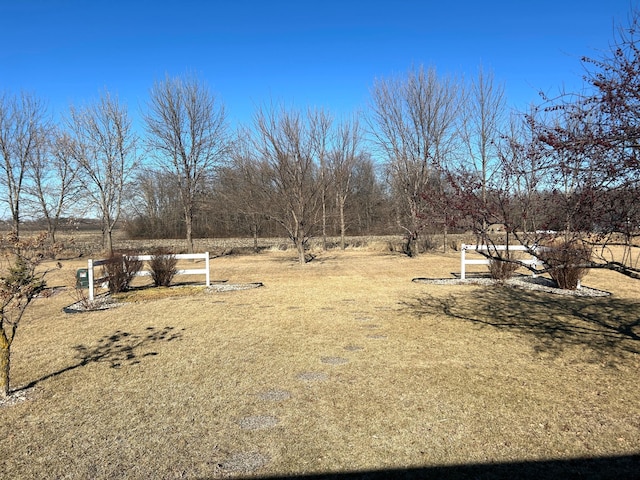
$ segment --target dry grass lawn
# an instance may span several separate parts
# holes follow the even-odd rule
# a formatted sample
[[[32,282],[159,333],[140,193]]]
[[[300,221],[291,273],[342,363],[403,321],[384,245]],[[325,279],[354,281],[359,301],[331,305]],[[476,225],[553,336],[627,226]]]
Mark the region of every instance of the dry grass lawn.
[[[125,305],[105,311],[65,314],[62,308],[74,302],[70,287],[34,302],[18,332],[12,354],[12,385],[29,399],[0,408],[2,478],[214,478],[230,476],[268,476],[617,456],[632,456],[626,474],[633,477],[640,451],[640,294],[640,284],[607,272],[590,272],[583,284],[613,292],[608,298],[576,298],[498,287],[425,285],[411,282],[413,277],[442,277],[459,270],[459,255],[424,255],[416,259],[366,250],[328,251],[306,266],[298,266],[291,251],[215,258],[211,263],[212,279],[234,283],[263,282],[264,288],[211,293],[195,288],[173,289],[168,293],[128,295]],[[80,260],[63,262],[64,268],[50,275],[49,287],[68,287],[73,281],[75,269],[87,265]]]

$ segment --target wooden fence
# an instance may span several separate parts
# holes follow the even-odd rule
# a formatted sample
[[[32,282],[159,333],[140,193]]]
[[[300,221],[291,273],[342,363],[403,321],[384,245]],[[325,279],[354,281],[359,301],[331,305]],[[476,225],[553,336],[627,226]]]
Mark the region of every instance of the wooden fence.
[[[487,258],[477,259],[468,259],[466,256],[468,251],[523,251],[529,253],[532,257],[529,259],[518,260],[520,263],[529,265],[538,266],[544,263],[531,253],[531,251],[537,251],[545,247],[528,247],[521,245],[473,245],[461,244],[461,279],[466,279],[466,265],[489,265],[491,260]],[[535,273],[532,274],[535,278]]]
[[[190,254],[177,254],[173,255],[177,260],[201,259],[205,259],[205,267],[198,269],[181,269],[176,271],[176,275],[205,275],[205,284],[208,288],[210,284],[210,273],[209,269],[210,263],[209,256],[209,252],[204,253]],[[88,259],[88,278],[89,298],[90,302],[94,300],[94,284],[103,282],[107,279],[104,277],[95,279],[94,270],[96,266],[104,265],[108,260],[104,259],[100,260],[96,260]],[[135,260],[148,261],[152,259],[153,255],[128,255],[127,258]],[[147,276],[151,275],[151,270],[140,270],[135,276]]]

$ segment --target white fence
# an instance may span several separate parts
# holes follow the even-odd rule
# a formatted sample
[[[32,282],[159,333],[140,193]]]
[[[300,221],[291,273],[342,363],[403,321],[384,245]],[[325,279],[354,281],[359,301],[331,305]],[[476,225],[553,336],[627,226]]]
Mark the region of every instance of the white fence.
[[[466,256],[467,250],[472,251],[524,251],[529,253],[543,248],[545,247],[528,247],[521,245],[471,245],[461,244],[461,279],[466,279],[466,265],[489,265],[491,260],[487,258],[477,259],[467,259]],[[518,260],[518,262],[529,265],[537,266],[543,263],[534,255],[530,255],[533,258]],[[535,273],[532,274],[535,278]]]
[[[196,254],[177,254],[173,255],[177,260],[201,259],[205,259],[205,268],[195,269],[182,269],[176,271],[176,275],[205,275],[205,286],[210,287],[209,252],[204,253]],[[90,302],[94,300],[94,282],[98,282],[99,283],[105,280],[104,278],[97,279],[94,281],[94,267],[103,265],[109,260],[96,260],[88,259],[88,278],[89,298]],[[150,261],[153,256],[151,255],[139,255],[135,256],[126,256],[130,259],[135,259],[143,261]],[[147,270],[141,270],[135,275],[140,276],[147,276],[151,275],[151,271]]]

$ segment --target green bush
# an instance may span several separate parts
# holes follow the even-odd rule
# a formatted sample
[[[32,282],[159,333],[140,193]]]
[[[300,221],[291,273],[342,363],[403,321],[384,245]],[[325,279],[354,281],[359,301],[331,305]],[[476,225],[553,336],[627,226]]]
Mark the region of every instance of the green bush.
[[[153,281],[155,286],[169,286],[177,271],[176,267],[177,261],[175,255],[165,248],[158,248],[152,253],[149,265]]]

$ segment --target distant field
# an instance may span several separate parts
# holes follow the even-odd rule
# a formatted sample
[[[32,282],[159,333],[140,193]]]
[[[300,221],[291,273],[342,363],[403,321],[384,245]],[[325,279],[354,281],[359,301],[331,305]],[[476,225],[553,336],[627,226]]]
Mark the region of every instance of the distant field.
[[[583,284],[613,293],[606,298],[573,298],[501,287],[424,285],[410,281],[416,277],[446,277],[459,270],[459,254],[426,254],[413,259],[378,248],[319,251],[313,263],[297,265],[294,252],[273,248],[258,254],[226,255],[211,259],[211,277],[220,285],[262,282],[265,286],[248,290],[208,293],[197,287],[167,289],[157,295],[144,288],[128,296],[124,305],[107,311],[65,314],[62,308],[74,302],[75,269],[86,266],[86,258],[63,260],[63,268],[50,274],[52,296],[35,300],[17,334],[12,357],[13,386],[29,399],[0,409],[2,474],[7,478],[212,478],[373,471],[383,478],[402,473],[422,476],[447,472],[451,478],[508,478],[572,478],[637,478],[640,449],[640,318],[639,284],[609,272],[590,272]]]

